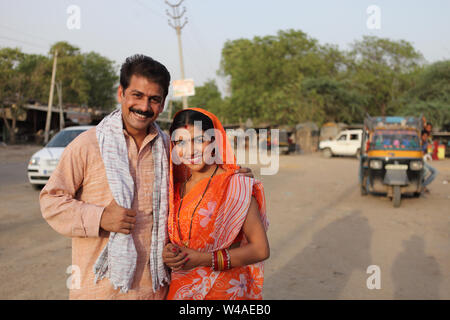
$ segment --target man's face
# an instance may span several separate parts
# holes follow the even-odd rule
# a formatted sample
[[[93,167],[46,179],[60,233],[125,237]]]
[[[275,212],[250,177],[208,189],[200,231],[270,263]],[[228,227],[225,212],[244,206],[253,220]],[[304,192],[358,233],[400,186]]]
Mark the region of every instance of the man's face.
[[[149,126],[158,116],[163,110],[164,106],[164,92],[160,85],[144,77],[133,75],[130,80],[129,86],[124,90],[120,85],[118,91],[118,100],[122,107],[122,114],[125,128],[130,135],[146,133]]]

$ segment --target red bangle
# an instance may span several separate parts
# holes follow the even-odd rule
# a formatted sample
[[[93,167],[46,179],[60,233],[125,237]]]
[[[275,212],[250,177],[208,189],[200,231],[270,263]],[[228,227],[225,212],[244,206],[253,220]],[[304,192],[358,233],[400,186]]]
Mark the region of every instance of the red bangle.
[[[214,263],[213,270],[218,271],[218,262],[217,251],[214,251]]]
[[[220,249],[222,250],[217,250],[212,253],[212,267],[214,271],[219,271],[230,270],[231,268],[231,257],[229,251],[226,249]]]

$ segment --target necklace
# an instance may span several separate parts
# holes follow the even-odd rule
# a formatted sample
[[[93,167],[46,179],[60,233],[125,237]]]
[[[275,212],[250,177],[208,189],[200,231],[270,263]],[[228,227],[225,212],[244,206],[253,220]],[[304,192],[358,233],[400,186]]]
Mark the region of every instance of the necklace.
[[[219,165],[216,165],[216,167],[214,171],[210,177],[208,182],[202,195],[199,201],[195,207],[190,220],[189,236],[188,240],[184,241],[182,240],[181,233],[180,224],[180,220],[179,215],[180,217],[180,212],[184,198],[184,195],[182,198],[181,195],[182,190],[180,190],[180,195],[181,199],[177,215],[178,229],[178,233],[180,240],[186,246],[184,247],[188,247],[190,243],[192,227],[193,219],[196,210],[203,199],[204,196],[208,188],[213,177],[218,169]],[[184,182],[183,187],[185,190],[185,186],[190,177]]]

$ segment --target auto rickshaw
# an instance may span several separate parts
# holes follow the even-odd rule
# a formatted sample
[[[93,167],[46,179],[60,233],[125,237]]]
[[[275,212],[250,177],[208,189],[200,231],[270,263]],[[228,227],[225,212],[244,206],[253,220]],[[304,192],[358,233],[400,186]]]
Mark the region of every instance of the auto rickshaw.
[[[367,116],[364,122],[364,127],[361,148],[359,175],[360,190],[362,195],[366,195],[369,193],[381,193],[385,194],[392,199],[394,207],[400,207],[402,194],[411,194],[415,196],[419,196],[422,190],[423,170],[424,165],[421,145],[422,145],[421,137],[422,125],[421,118],[407,117],[373,117]]]

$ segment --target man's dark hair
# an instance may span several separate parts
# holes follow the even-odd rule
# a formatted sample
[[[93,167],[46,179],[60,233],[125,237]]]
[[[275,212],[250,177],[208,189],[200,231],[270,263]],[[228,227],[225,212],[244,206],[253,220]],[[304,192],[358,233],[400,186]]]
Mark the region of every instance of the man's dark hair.
[[[129,87],[130,80],[133,75],[140,76],[144,77],[160,85],[164,92],[164,97],[166,97],[168,93],[170,82],[170,74],[165,66],[152,58],[141,54],[135,54],[135,55],[128,57],[121,67],[120,74],[120,84],[124,91]]]

